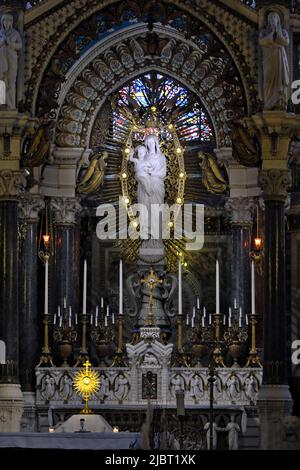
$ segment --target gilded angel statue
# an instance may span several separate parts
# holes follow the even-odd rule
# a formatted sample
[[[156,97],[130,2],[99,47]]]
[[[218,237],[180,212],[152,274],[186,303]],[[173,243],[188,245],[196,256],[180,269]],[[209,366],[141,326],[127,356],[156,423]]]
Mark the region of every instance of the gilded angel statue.
[[[201,151],[200,151],[198,155],[199,161],[200,166],[202,170],[202,180],[205,187],[209,192],[218,193],[222,193],[228,188],[228,184],[221,172],[214,158],[210,155]]]
[[[106,170],[108,154],[107,152],[103,152],[103,154],[96,154],[92,156],[91,160],[87,169],[81,181],[78,182],[77,187],[77,192],[81,194],[92,194],[97,192],[101,187],[103,183],[105,171]]]

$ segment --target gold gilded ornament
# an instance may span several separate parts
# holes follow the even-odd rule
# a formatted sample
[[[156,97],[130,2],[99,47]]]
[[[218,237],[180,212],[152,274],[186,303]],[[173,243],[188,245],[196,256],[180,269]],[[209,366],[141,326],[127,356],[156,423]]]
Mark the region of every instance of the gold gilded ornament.
[[[74,378],[73,387],[76,392],[82,396],[85,402],[85,406],[81,411],[82,414],[91,414],[92,412],[88,407],[88,402],[92,394],[96,393],[100,389],[101,381],[98,373],[90,369],[91,365],[90,361],[86,361],[83,365],[84,365],[85,369],[75,374]]]

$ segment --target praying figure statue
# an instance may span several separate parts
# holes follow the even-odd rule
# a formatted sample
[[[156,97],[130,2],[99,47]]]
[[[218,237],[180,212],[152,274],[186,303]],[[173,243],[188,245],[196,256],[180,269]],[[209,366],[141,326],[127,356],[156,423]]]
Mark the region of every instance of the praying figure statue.
[[[16,84],[18,68],[18,55],[17,51],[22,48],[22,40],[18,31],[13,28],[13,16],[10,14],[3,14],[0,22],[1,26],[0,33],[0,80],[4,82],[6,95],[5,99],[5,103],[9,109],[16,109]]]
[[[264,110],[286,110],[288,101],[288,91],[290,76],[288,59],[285,47],[289,45],[289,37],[288,33],[282,26],[279,14],[271,11],[268,15],[268,23],[266,28],[260,32],[259,43],[263,51],[263,63],[264,85]]]

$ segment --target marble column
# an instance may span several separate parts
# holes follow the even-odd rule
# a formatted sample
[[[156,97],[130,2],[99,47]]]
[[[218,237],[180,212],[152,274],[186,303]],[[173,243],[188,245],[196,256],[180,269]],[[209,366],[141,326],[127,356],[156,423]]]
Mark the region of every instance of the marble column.
[[[77,222],[79,214],[82,208],[76,198],[51,198],[51,208],[54,213],[55,241],[55,280],[56,304],[55,309],[59,304],[62,308],[64,302],[64,298],[66,298],[67,307],[72,307],[72,313],[79,313],[79,296],[81,291],[79,282],[80,272],[80,228]]]
[[[38,272],[37,274],[38,260],[37,252],[38,250],[37,229],[39,218],[39,212],[44,206],[43,200],[38,196],[28,194],[19,202],[19,215],[21,238],[20,269],[20,357],[19,361],[20,367],[20,380],[23,391],[30,392],[35,390],[35,380],[34,369],[38,362],[38,355],[42,345],[39,336],[39,328],[42,324],[41,312],[38,311]]]
[[[232,229],[232,243],[231,284],[231,306],[236,298],[238,307],[241,307],[244,314],[249,314],[251,309],[251,300],[250,302],[251,288],[250,261],[251,239],[252,218],[255,205],[253,198],[245,197],[231,197],[226,203],[226,208],[230,214]]]
[[[0,313],[0,338],[6,342],[6,358],[18,364],[19,350],[19,312],[18,289],[18,195],[22,186],[22,176],[19,171],[3,170],[0,173]]]
[[[261,429],[261,449],[284,449],[284,440],[282,420],[291,410],[292,404],[291,396],[287,385],[289,372],[288,345],[286,306],[286,272],[285,249],[285,204],[287,196],[287,189],[291,182],[289,173],[286,169],[275,169],[263,170],[260,175],[260,183],[262,187],[265,204],[264,268],[265,277],[264,336],[263,386],[260,391],[258,404],[260,413]]]

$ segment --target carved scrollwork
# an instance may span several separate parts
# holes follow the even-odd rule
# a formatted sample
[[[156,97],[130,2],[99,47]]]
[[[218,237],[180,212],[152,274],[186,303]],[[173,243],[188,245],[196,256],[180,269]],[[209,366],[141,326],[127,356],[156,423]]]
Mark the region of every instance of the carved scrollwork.
[[[76,219],[82,208],[77,199],[75,198],[52,198],[51,201],[51,209],[54,211],[55,221],[56,224],[72,224],[76,223]]]

